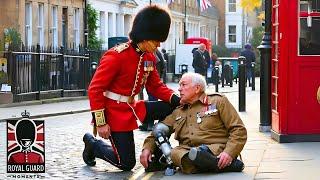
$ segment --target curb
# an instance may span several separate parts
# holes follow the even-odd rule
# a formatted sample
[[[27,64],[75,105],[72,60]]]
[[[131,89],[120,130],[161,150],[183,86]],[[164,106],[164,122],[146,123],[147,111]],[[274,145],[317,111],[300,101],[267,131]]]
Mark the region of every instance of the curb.
[[[6,104],[0,104],[0,108],[16,107],[21,106],[39,105],[44,104],[56,103],[63,102],[71,101],[84,100],[89,98],[86,96],[81,96],[79,97],[69,97],[59,98],[47,99],[32,101],[26,101],[14,103]]]
[[[62,115],[75,114],[79,113],[88,112],[91,110],[89,109],[85,109],[81,110],[71,111],[62,112],[52,113],[46,114],[42,114],[38,115],[30,116],[30,119],[35,119],[47,117],[61,116]],[[10,118],[0,119],[0,123],[1,122],[9,120],[19,120],[23,118],[21,117],[12,117],[14,118]]]

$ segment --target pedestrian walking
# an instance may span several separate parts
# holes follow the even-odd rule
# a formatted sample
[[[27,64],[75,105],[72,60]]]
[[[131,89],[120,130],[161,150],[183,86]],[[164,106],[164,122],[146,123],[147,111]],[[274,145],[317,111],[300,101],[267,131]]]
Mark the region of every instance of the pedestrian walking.
[[[255,62],[256,58],[254,52],[253,53],[251,44],[246,44],[245,46],[245,50],[243,50],[240,54],[240,55],[245,57],[246,59],[245,63],[246,65],[246,79],[248,80],[249,86],[250,88],[252,84],[251,78],[252,80],[253,73],[252,75],[253,71],[252,63]]]

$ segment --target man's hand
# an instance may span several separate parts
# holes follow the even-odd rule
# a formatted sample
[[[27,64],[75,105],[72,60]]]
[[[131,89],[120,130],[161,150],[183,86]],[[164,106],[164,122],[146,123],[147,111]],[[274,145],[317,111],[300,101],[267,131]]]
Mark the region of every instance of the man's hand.
[[[148,162],[151,162],[152,153],[151,152],[149,149],[143,149],[143,150],[140,156],[140,163],[145,167],[143,168],[147,168],[148,166]]]
[[[220,157],[218,164],[218,168],[221,169],[225,168],[225,167],[230,165],[233,159],[228,153],[224,152],[223,152],[219,154],[218,157],[219,159]]]
[[[97,126],[97,131],[100,137],[105,138],[103,139],[108,139],[110,135],[111,131],[110,133],[110,126],[107,124],[106,124],[102,126]]]

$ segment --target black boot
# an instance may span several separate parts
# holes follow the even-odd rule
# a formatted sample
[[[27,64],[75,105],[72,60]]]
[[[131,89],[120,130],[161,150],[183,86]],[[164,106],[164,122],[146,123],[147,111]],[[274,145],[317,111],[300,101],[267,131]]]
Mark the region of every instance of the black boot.
[[[143,124],[139,126],[139,130],[142,131],[147,131],[147,127],[148,127],[147,123],[143,123]]]
[[[93,144],[94,144],[96,140],[90,133],[86,133],[83,137],[83,140],[85,144],[85,146],[82,156],[85,163],[89,166],[95,166],[96,164],[95,157],[93,151]]]
[[[220,172],[242,172],[244,168],[244,164],[241,160],[237,159],[233,160],[231,164],[223,169],[217,171]]]
[[[218,159],[217,157],[213,155],[205,149],[203,148],[196,148],[194,147],[190,149],[188,156],[189,158],[193,163],[199,170],[201,172],[213,172],[217,170],[218,168]]]
[[[158,159],[154,157],[153,157],[151,162],[148,163],[148,167],[144,170],[147,172],[163,171],[166,169],[167,165],[164,163],[160,163],[159,160],[160,159]]]
[[[153,155],[154,155],[151,160],[153,161],[149,162],[148,163],[148,167],[144,170],[147,172],[163,171],[165,170],[167,166],[164,158],[160,159],[160,158],[162,155],[162,153],[160,149],[158,148],[156,148]]]
[[[193,162],[195,166],[199,168],[200,172],[241,172],[244,168],[244,164],[241,160],[237,159],[234,159],[230,165],[220,170],[218,167],[219,158],[218,158],[212,154],[208,147],[204,145],[202,145],[198,147],[200,148],[191,148],[189,153],[188,155],[189,159]]]

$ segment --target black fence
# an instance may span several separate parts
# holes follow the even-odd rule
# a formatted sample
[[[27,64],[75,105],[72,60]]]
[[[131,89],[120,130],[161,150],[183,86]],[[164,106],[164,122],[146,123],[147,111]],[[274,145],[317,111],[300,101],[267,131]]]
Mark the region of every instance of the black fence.
[[[35,100],[60,97],[69,96],[79,96],[86,95],[88,86],[90,82],[92,70],[90,65],[93,59],[98,59],[102,52],[87,51],[82,48],[76,49],[66,49],[62,48],[58,49],[52,48],[40,48],[40,46],[36,46],[16,52],[14,51],[9,51],[4,53],[5,58],[8,60],[8,79],[13,95],[13,101],[17,102],[29,100]],[[96,57],[90,59],[90,55]]]

